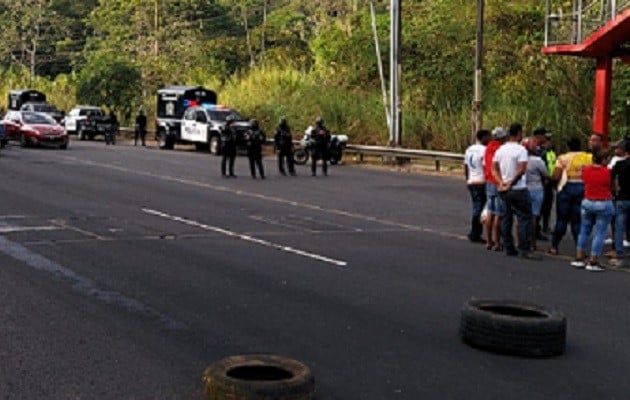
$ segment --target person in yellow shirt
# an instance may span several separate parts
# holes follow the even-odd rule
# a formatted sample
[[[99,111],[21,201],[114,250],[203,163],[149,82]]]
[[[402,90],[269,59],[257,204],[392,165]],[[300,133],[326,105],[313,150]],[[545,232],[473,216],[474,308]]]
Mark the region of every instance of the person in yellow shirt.
[[[557,158],[556,165],[553,174],[552,179],[558,183],[556,201],[556,219],[555,228],[553,233],[551,246],[549,250],[549,254],[558,254],[558,247],[567,230],[569,223],[571,226],[571,235],[576,243],[580,229],[581,213],[581,205],[584,195],[584,185],[582,179],[582,167],[592,164],[592,155],[581,150],[581,140],[575,136],[567,141],[568,152],[561,155]]]

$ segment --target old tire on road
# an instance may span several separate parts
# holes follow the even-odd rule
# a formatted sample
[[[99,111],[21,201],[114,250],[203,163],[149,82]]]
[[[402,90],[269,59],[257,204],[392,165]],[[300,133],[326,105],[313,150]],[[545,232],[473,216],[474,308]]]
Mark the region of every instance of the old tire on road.
[[[202,381],[207,399],[218,400],[236,399],[249,400],[264,400],[268,399],[283,400],[313,400],[315,391],[314,378],[309,368],[301,362],[276,355],[240,355],[226,358],[212,364],[204,371]]]
[[[565,350],[567,322],[566,317],[558,310],[545,308],[529,303],[510,300],[488,300],[472,299],[465,303],[461,311],[460,336],[464,342],[478,348],[498,353],[529,357],[550,357],[562,354]]]

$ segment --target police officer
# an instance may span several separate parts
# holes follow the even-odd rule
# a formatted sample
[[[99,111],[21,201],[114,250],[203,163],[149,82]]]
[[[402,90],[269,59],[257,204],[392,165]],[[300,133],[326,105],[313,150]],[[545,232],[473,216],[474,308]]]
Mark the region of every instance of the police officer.
[[[110,128],[105,131],[105,139],[106,145],[114,145],[115,143],[115,137],[116,133],[118,130],[118,121],[116,116],[113,110],[110,110],[109,119],[110,126],[108,127]]]
[[[264,170],[262,160],[262,147],[266,140],[266,136],[260,127],[258,122],[255,118],[250,121],[250,127],[245,135],[245,139],[247,150],[247,154],[249,161],[251,175],[253,179],[256,179],[256,166],[258,169],[261,179],[265,179]]]
[[[314,128],[311,134],[311,139],[313,142],[313,148],[311,170],[312,176],[316,176],[316,168],[317,162],[320,158],[322,161],[322,171],[325,176],[327,176],[327,165],[329,157],[329,150],[331,138],[329,130],[324,125],[323,117],[317,117]]]
[[[221,134],[221,147],[222,155],[221,170],[222,176],[226,178],[229,177],[236,178],[234,171],[234,167],[236,155],[236,149],[237,133],[233,126],[234,118],[231,114],[226,117],[226,124]]]
[[[143,109],[140,109],[136,117],[135,122],[134,146],[136,146],[140,138],[142,146],[145,146],[145,138],[147,130],[146,131],[147,123],[147,119],[144,113]]]
[[[294,176],[296,175],[294,166],[293,145],[291,130],[287,122],[286,117],[281,117],[274,136],[274,146],[278,153],[278,165],[279,171],[282,175],[286,175],[284,165],[286,161],[290,175]]]

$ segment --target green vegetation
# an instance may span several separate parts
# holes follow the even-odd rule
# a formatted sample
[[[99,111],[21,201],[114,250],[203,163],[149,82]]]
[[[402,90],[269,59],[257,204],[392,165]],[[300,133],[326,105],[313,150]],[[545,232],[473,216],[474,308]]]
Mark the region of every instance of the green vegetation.
[[[173,84],[203,85],[219,92],[219,101],[260,120],[269,131],[281,115],[287,115],[294,130],[301,130],[319,114],[335,132],[346,132],[354,143],[386,144],[387,130],[371,26],[368,0],[150,0],[0,0],[0,28],[5,44],[0,51],[0,94],[12,89],[30,87],[44,91],[55,105],[67,111],[78,102],[112,107],[127,123],[141,104],[152,117],[155,107],[155,91],[160,87]],[[541,55],[544,27],[544,2],[533,0],[498,0],[487,2],[485,20],[484,124],[490,128],[520,120],[528,130],[543,124],[558,134],[558,145],[563,136],[588,133],[592,123],[593,61]],[[466,147],[470,138],[476,11],[474,0],[403,0],[403,139],[405,146],[457,151]],[[621,137],[626,131],[625,103],[630,97],[630,71],[621,64],[615,66],[612,137]],[[377,1],[377,22],[385,73],[389,72],[389,1]],[[0,96],[0,105],[6,106],[6,96]]]

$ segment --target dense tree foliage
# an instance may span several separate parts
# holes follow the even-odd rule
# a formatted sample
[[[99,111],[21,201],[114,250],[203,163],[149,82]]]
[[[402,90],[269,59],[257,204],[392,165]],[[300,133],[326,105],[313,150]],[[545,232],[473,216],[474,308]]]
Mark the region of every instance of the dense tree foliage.
[[[126,116],[142,104],[151,113],[154,108],[156,88],[172,84],[204,85],[218,91],[220,100],[260,119],[269,129],[280,115],[288,115],[296,128],[305,126],[315,115],[323,115],[334,130],[348,132],[356,142],[386,143],[386,123],[373,36],[369,0],[25,0],[0,0],[0,28],[5,45],[0,50],[2,89],[31,86],[48,91],[51,100],[67,110],[76,101],[110,106]],[[533,0],[495,0],[486,4],[484,70],[484,121],[488,127],[520,120],[528,130],[537,125],[545,125],[562,135],[588,132],[592,117],[593,61],[541,54],[544,28],[544,2]],[[404,144],[460,151],[468,143],[473,82],[476,6],[471,0],[403,0],[402,32]],[[615,66],[612,136],[625,133],[630,92],[630,72],[621,63]],[[376,21],[386,80],[389,69],[389,20],[388,1],[376,1]],[[71,100],[67,95],[68,89],[76,94]]]

